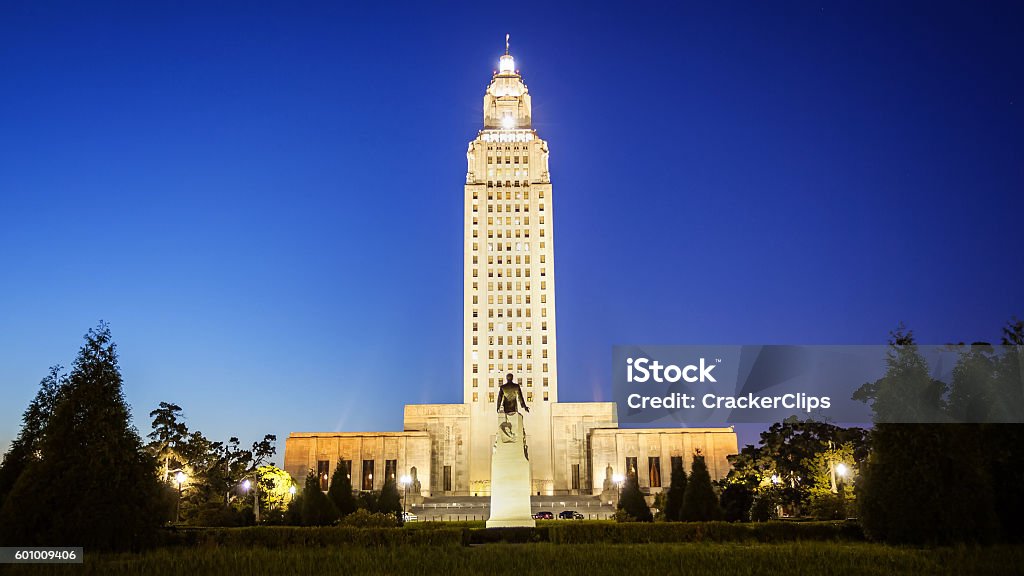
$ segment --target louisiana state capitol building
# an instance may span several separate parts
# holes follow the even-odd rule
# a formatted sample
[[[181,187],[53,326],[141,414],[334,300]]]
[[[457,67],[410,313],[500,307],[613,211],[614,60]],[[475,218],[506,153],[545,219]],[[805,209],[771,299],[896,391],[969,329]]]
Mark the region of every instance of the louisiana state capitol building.
[[[462,404],[406,404],[403,432],[294,432],[286,440],[285,469],[300,482],[311,469],[319,475],[323,490],[339,462],[346,467],[355,489],[380,490],[386,479],[412,475],[419,496],[490,496],[491,463],[499,387],[510,372],[520,384],[531,411],[524,418],[534,494],[541,496],[568,494],[597,495],[607,491],[611,474],[636,474],[642,489],[650,495],[668,487],[672,462],[678,458],[688,471],[696,449],[705,456],[712,479],[723,478],[730,468],[726,456],[737,452],[737,438],[732,428],[619,429],[614,402],[559,402],[556,335],[553,193],[548,144],[532,127],[531,95],[506,47],[483,97],[483,125],[467,148],[464,193],[464,363]],[[599,356],[611,351],[594,350]]]

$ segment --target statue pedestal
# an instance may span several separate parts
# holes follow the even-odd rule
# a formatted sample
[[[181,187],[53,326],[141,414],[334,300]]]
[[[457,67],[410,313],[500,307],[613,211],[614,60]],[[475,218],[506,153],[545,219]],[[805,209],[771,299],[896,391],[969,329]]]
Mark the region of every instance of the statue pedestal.
[[[530,464],[527,455],[522,413],[511,415],[499,414],[498,419],[498,427],[492,456],[490,516],[486,523],[487,527],[532,527],[537,524],[532,517],[530,500],[531,480]]]

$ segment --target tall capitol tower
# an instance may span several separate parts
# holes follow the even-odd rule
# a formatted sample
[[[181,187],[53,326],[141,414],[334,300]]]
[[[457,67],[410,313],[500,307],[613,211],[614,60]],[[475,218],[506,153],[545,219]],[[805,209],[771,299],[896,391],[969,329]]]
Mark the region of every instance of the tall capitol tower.
[[[313,470],[325,491],[334,470],[343,465],[356,491],[381,491],[386,481],[407,480],[408,502],[422,518],[442,519],[454,509],[459,515],[486,518],[491,486],[491,458],[498,421],[497,406],[499,387],[509,372],[518,380],[531,411],[524,417],[534,507],[552,508],[552,498],[567,495],[591,499],[590,505],[606,504],[615,494],[612,478],[615,474],[636,474],[640,488],[650,497],[666,488],[674,462],[688,469],[697,450],[706,457],[712,479],[722,479],[729,471],[728,455],[737,453],[736,433],[730,428],[619,429],[615,402],[559,402],[558,389],[553,254],[552,198],[547,145],[532,128],[531,96],[516,67],[507,45],[483,97],[483,126],[468,146],[464,193],[464,321],[463,398],[460,404],[405,404],[402,432],[291,432],[285,443],[285,469],[299,481]],[[599,389],[600,383],[573,374],[575,389]],[[453,175],[457,174],[459,158],[452,158]],[[457,394],[458,382],[452,382],[451,394]],[[593,350],[595,356],[609,351]]]
[[[472,437],[493,435],[498,389],[508,373],[513,374],[523,390],[531,410],[525,421],[535,493],[549,491],[552,485],[551,404],[557,401],[557,366],[552,229],[552,202],[547,143],[532,128],[531,96],[509,53],[507,36],[505,50],[483,98],[483,128],[468,145],[464,217],[464,403],[471,405]],[[470,481],[490,476],[490,442],[474,442],[470,453]]]

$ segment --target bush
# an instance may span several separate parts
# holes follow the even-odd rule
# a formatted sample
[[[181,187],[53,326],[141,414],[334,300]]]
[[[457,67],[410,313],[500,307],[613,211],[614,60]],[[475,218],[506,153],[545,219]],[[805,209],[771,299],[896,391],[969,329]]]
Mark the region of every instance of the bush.
[[[323,526],[333,524],[338,518],[338,513],[333,503],[320,489],[319,480],[314,472],[310,470],[307,476],[303,493],[301,515],[303,526]]]
[[[772,522],[756,524],[747,524],[719,522],[679,523],[653,523],[649,524],[631,523],[620,524],[608,522],[584,522],[558,525],[549,528],[549,541],[559,544],[579,544],[600,543],[623,544],[687,542],[761,542],[765,543],[795,541],[860,541],[865,538],[858,524],[846,522]]]
[[[751,521],[750,514],[754,499],[754,491],[746,485],[737,483],[733,483],[727,485],[722,491],[720,501],[723,513],[723,520],[730,522],[747,522]]]
[[[393,528],[359,528],[348,526],[316,527],[259,526],[245,528],[169,529],[164,533],[163,544],[168,546],[243,547],[287,548],[294,547],[333,547],[348,545],[375,547],[408,545],[457,546],[463,542],[463,530],[456,528],[441,528],[430,530],[404,530]]]
[[[766,522],[778,518],[778,507],[781,501],[778,491],[772,488],[768,488],[760,490],[754,495],[749,513],[749,517],[752,522]]]
[[[376,512],[372,512],[362,509],[358,509],[353,513],[345,517],[340,521],[343,526],[359,527],[390,528],[394,528],[398,526],[398,520],[395,515]]]
[[[637,477],[631,474],[627,477],[619,499],[618,510],[621,514],[617,512],[615,518],[620,521],[630,521],[653,522],[653,516],[639,488]]]
[[[842,494],[823,493],[812,496],[811,503],[811,513],[814,518],[818,520],[841,520],[847,518],[847,504],[845,499]]]

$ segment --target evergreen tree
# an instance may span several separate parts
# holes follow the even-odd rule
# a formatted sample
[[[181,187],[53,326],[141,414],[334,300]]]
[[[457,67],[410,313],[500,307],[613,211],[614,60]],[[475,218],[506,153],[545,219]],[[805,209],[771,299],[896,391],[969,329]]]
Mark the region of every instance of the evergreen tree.
[[[704,457],[699,452],[694,455],[689,479],[686,486],[680,516],[683,521],[708,521],[720,519],[721,513],[717,496],[714,491]]]
[[[0,466],[0,509],[18,478],[31,461],[35,461],[42,442],[43,435],[61,391],[66,383],[67,376],[62,373],[62,366],[52,366],[48,375],[40,383],[40,389],[23,414],[23,425],[18,437],[13,441]]]
[[[327,495],[334,504],[340,516],[343,517],[355,512],[357,505],[353,492],[348,470],[342,459],[339,459],[336,466],[330,482],[329,490]]]
[[[302,496],[302,523],[306,526],[321,526],[333,524],[338,518],[338,512],[333,503],[320,489],[320,483],[316,473],[310,470],[306,478],[305,485]]]
[[[665,506],[664,513],[666,521],[681,521],[681,510],[687,484],[687,478],[681,459],[673,463],[671,474],[671,483],[665,501]]]
[[[926,363],[918,351],[911,333],[901,328],[892,333],[886,374],[876,384],[876,392],[872,406],[877,423],[871,437],[871,452],[862,470],[857,497],[862,525],[869,538],[893,543],[942,544],[969,541],[988,541],[994,536],[996,524],[990,481],[987,477],[979,426],[899,423],[921,421],[917,412],[901,403],[915,394],[918,401],[907,403],[935,407],[943,401],[932,398],[925,383],[931,381]]]
[[[618,509],[625,514],[628,521],[638,521],[649,522],[653,521],[653,516],[639,487],[637,478],[635,474],[628,474],[620,495],[618,505]]]
[[[124,399],[116,351],[108,326],[102,322],[96,329],[90,329],[45,429],[39,449],[39,459],[30,463],[19,477],[0,513],[1,540],[7,545],[82,546],[95,549],[130,549],[146,544],[163,520],[160,485],[154,473],[156,462],[144,451],[141,439],[130,421],[130,410]]]
[[[386,514],[393,514],[397,517],[401,514],[402,510],[401,498],[394,478],[389,477],[386,480],[377,501],[377,511]]]

